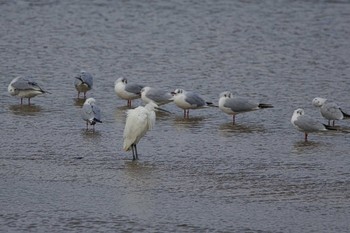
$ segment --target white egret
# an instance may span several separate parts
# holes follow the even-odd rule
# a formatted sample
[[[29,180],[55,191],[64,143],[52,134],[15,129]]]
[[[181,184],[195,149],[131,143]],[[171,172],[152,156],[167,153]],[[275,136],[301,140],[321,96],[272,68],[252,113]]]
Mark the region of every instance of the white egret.
[[[348,118],[349,120],[350,116],[350,115],[344,112],[339,106],[339,105],[334,102],[328,102],[327,99],[318,97],[317,97],[312,100],[312,104],[316,107],[320,108],[321,115],[326,119],[328,120],[328,124],[329,126],[332,119],[333,123],[333,127],[335,124],[335,120],[340,120]]]
[[[126,78],[118,78],[115,82],[115,84],[114,89],[118,97],[127,100],[127,106],[130,107],[131,107],[131,101],[135,99],[141,98],[141,90],[143,87],[143,85],[135,84],[129,84]]]
[[[137,144],[140,140],[146,133],[148,130],[152,129],[155,124],[156,118],[155,111],[159,110],[168,112],[162,109],[158,108],[158,105],[153,102],[150,102],[144,106],[140,106],[134,109],[127,110],[127,116],[123,136],[124,141],[123,145],[123,149],[126,151],[132,150],[133,156],[133,160],[138,159]]]
[[[210,106],[214,106],[211,102],[207,102],[201,97],[197,94],[193,92],[182,90],[184,89],[176,89],[175,91],[171,93],[173,96],[173,100],[176,105],[184,110],[184,118],[189,118],[189,109],[195,109],[204,108]]]
[[[101,112],[99,107],[95,104],[96,102],[97,101],[93,98],[88,98],[84,103],[82,109],[81,114],[84,121],[86,121],[86,125],[87,129],[89,124],[93,126],[93,130],[94,128],[94,124],[95,126],[96,122],[102,123],[101,118]]]
[[[75,81],[74,83],[75,87],[78,92],[78,98],[79,100],[80,93],[83,92],[84,94],[84,99],[86,99],[86,92],[92,89],[93,85],[93,78],[91,74],[83,70],[82,70],[79,75],[75,77]]]
[[[305,111],[303,109],[299,108],[294,111],[294,112],[291,119],[291,122],[299,131],[304,132],[305,136],[304,138],[306,143],[308,135],[308,134],[314,132],[322,132],[330,130],[336,130],[336,129],[329,126],[323,124],[314,119],[309,116],[305,115]]]
[[[20,97],[21,101],[21,104],[23,104],[23,98],[28,98],[28,105],[30,105],[30,99],[38,95],[44,94],[45,93],[49,93],[48,91],[44,91],[36,82],[34,82],[31,76],[27,76],[23,77],[24,76],[21,76],[17,77],[11,81],[8,87],[8,91],[12,96],[16,96]]]
[[[239,97],[234,97],[232,93],[228,91],[227,91],[220,93],[219,104],[218,102],[220,110],[226,113],[233,116],[233,124],[235,124],[235,117],[237,114],[246,112],[253,111],[265,108],[272,108],[273,106],[269,104],[259,103],[245,98]]]

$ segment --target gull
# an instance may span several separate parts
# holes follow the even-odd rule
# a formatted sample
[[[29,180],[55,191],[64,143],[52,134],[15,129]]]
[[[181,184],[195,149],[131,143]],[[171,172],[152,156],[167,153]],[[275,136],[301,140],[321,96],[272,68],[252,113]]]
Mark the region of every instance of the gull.
[[[24,76],[20,76],[18,77],[17,77],[11,81],[8,87],[8,91],[12,96],[16,96],[20,97],[21,101],[21,106],[23,103],[23,98],[28,98],[28,105],[30,105],[30,99],[38,95],[40,95],[46,93],[51,93],[43,90],[37,83],[33,81],[32,76],[28,76],[22,77]]]
[[[96,123],[97,122],[102,123],[101,119],[101,115],[100,108],[95,104],[96,102],[97,101],[93,98],[90,98],[86,99],[83,105],[81,113],[83,120],[86,121],[86,128],[88,131],[88,125],[92,125],[94,131],[94,126]]]
[[[195,93],[194,92],[186,91],[182,89],[176,89],[175,91],[171,93],[173,96],[173,100],[176,105],[184,110],[184,118],[189,118],[189,109],[195,109],[204,108],[210,106],[214,106],[211,102],[207,102],[201,97]]]
[[[291,119],[291,122],[299,131],[304,132],[305,136],[304,138],[306,143],[307,142],[307,138],[309,133],[316,132],[324,132],[330,130],[336,130],[336,129],[330,126],[325,125],[321,123],[307,115],[305,115],[305,111],[303,109],[299,108],[294,111],[294,112]]]
[[[348,118],[350,118],[350,115],[344,112],[336,103],[332,102],[328,102],[327,99],[319,97],[317,97],[312,100],[312,102],[313,106],[321,108],[320,109],[321,115],[326,119],[328,120],[328,124],[329,126],[332,119],[333,123],[333,127],[335,124],[335,120],[340,120]]]
[[[137,99],[141,97],[141,93],[140,95],[141,90],[143,87],[143,85],[135,84],[129,84],[126,78],[119,78],[115,81],[115,85],[114,89],[118,97],[127,100],[127,106],[130,107],[131,107],[131,100]]]
[[[155,111],[159,110],[169,112],[160,108],[159,108],[157,104],[152,101],[144,106],[140,106],[134,109],[129,109],[127,112],[127,116],[124,130],[123,135],[124,142],[123,143],[123,149],[126,151],[132,150],[133,160],[137,160],[138,158],[137,148],[136,146],[140,139],[145,135],[147,131],[152,129],[155,124],[156,118]]]
[[[78,98],[79,100],[80,93],[83,92],[84,94],[84,99],[86,99],[86,92],[92,89],[93,85],[93,78],[91,74],[90,73],[83,70],[82,70],[79,75],[75,77],[75,81],[74,83],[75,87],[78,92]]]
[[[235,124],[235,117],[236,115],[241,113],[253,111],[265,108],[272,108],[274,107],[270,104],[259,103],[245,98],[239,97],[234,97],[232,93],[228,91],[225,91],[220,94],[219,103],[219,109],[226,113],[233,116],[233,124]]]
[[[173,101],[173,97],[171,93],[164,90],[150,87],[143,87],[141,90],[141,98],[145,104],[152,102],[156,103],[158,106],[163,105],[169,103]]]

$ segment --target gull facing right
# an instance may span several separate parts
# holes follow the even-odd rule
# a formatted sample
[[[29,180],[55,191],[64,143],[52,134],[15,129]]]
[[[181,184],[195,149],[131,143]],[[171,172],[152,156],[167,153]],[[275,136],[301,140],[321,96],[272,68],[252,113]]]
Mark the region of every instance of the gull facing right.
[[[318,97],[317,97],[312,100],[313,107],[314,106],[320,108],[320,112],[323,117],[328,120],[328,124],[329,126],[332,119],[333,123],[333,127],[335,124],[335,120],[349,119],[350,117],[350,115],[346,113],[334,102],[328,102],[327,99]]]

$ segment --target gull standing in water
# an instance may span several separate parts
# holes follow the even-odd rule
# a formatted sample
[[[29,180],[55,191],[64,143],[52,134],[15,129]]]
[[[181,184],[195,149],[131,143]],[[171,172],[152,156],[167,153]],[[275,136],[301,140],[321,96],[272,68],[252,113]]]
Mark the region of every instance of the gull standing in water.
[[[328,120],[328,124],[329,126],[332,119],[333,123],[333,127],[335,124],[335,120],[349,119],[350,117],[350,115],[344,112],[336,103],[332,102],[328,102],[327,99],[318,97],[317,97],[312,100],[313,107],[314,106],[320,108],[321,115],[326,119]]]
[[[131,105],[131,101],[135,99],[141,98],[141,93],[140,95],[141,90],[143,87],[143,85],[135,84],[129,84],[126,78],[119,78],[115,81],[115,85],[114,89],[118,97],[127,100],[127,105],[130,109]]]
[[[306,143],[309,132],[310,133],[317,132],[324,132],[330,130],[336,130],[330,126],[325,125],[312,118],[309,116],[305,115],[305,113],[303,109],[299,108],[294,111],[294,112],[291,119],[291,122],[299,131],[304,132],[305,136],[304,138]]]
[[[210,106],[214,106],[211,102],[207,102],[201,97],[195,93],[194,92],[186,91],[182,89],[176,89],[175,91],[171,93],[173,96],[174,103],[180,108],[184,109],[184,118],[189,118],[189,109],[195,109],[204,108]]]
[[[31,76],[27,76],[23,77],[24,76],[19,76],[12,80],[8,87],[8,91],[12,96],[16,96],[20,97],[21,101],[21,106],[23,103],[23,98],[28,98],[28,105],[30,105],[30,99],[38,95],[49,93],[48,91],[44,91],[36,82],[34,82]]]
[[[148,130],[152,129],[155,124],[156,118],[155,110],[159,110],[166,111],[157,107],[159,106],[152,101],[144,106],[146,107],[140,106],[134,109],[127,110],[127,116],[123,136],[124,141],[123,144],[123,149],[126,151],[132,150],[133,160],[137,160],[138,158],[137,148],[136,146],[140,139],[145,135]]]
[[[171,93],[164,90],[150,87],[143,87],[141,90],[141,98],[145,104],[152,102],[156,103],[158,106],[163,105],[169,103],[173,101],[173,97]]]
[[[83,92],[84,94],[84,99],[86,99],[86,92],[92,89],[93,85],[93,78],[91,74],[83,70],[82,70],[79,75],[75,77],[75,81],[74,83],[75,87],[78,92],[78,98],[79,100],[80,93]]]
[[[226,113],[233,116],[233,124],[235,124],[235,117],[236,115],[241,113],[253,111],[265,108],[272,108],[274,107],[270,104],[259,103],[254,101],[249,100],[245,98],[239,97],[234,97],[232,93],[228,91],[227,91],[220,93],[219,104],[219,109]]]
[[[88,131],[88,125],[92,125],[94,131],[94,127],[96,123],[97,122],[102,123],[101,118],[101,112],[99,107],[95,104],[96,102],[97,101],[93,98],[88,98],[84,103],[82,108],[82,112],[81,112],[83,120],[86,121],[86,128]]]

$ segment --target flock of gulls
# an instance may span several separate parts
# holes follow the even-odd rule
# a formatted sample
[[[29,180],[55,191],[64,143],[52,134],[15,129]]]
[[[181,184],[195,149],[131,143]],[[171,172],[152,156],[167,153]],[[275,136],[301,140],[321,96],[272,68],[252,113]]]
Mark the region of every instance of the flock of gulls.
[[[253,111],[266,108],[272,108],[272,104],[260,103],[244,98],[234,96],[231,92],[227,91],[222,92],[218,102],[218,106],[210,102],[206,102],[203,98],[194,92],[177,89],[171,92],[160,89],[142,85],[129,83],[126,78],[120,78],[115,81],[114,88],[116,95],[122,99],[127,100],[127,106],[131,108],[131,101],[135,99],[141,98],[145,105],[128,110],[126,120],[123,136],[123,149],[126,151],[132,150],[133,160],[139,159],[136,146],[140,139],[145,135],[147,131],[153,128],[156,118],[156,111],[166,111],[158,106],[173,102],[178,107],[184,110],[184,118],[189,118],[189,110],[210,107],[217,107],[225,113],[231,115],[233,123],[235,125],[235,116],[241,113]],[[291,123],[300,131],[304,133],[304,140],[307,141],[308,133],[336,130],[335,121],[350,118],[350,115],[344,112],[336,103],[327,101],[327,99],[318,97],[313,99],[312,104],[316,107],[320,108],[320,113],[328,122],[326,125],[305,114],[304,110],[300,108],[295,110],[291,119]],[[94,98],[86,98],[87,92],[93,88],[93,76],[88,72],[82,71],[75,78],[74,85],[78,93],[79,100],[81,92],[85,100],[81,112],[82,118],[86,123],[87,130],[90,124],[94,128],[96,123],[102,123],[101,118],[101,112]],[[30,76],[19,76],[12,80],[8,87],[8,92],[13,96],[19,97],[22,105],[24,98],[28,99],[28,105],[30,105],[31,98],[42,94],[51,93],[41,88]]]

